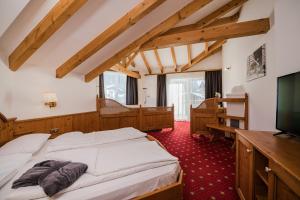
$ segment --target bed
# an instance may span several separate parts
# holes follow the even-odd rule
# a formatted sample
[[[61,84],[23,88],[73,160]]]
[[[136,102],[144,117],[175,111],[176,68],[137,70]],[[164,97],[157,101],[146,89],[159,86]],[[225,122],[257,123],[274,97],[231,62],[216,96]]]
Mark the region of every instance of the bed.
[[[111,99],[107,99],[97,98],[97,110],[99,113],[100,118],[99,127],[101,127],[101,130],[107,130],[125,127],[130,126],[138,129],[142,131],[148,131],[161,129],[166,128],[170,128],[174,129],[174,107],[144,107],[140,106],[136,107],[127,107]]]
[[[182,199],[182,172],[178,162],[174,162],[167,164],[154,166],[153,168],[146,168],[143,170],[138,170],[134,173],[129,173],[117,178],[108,179],[98,183],[92,184],[82,187],[74,186],[73,190],[65,192],[55,196],[55,199],[99,199],[103,200],[110,199]],[[51,146],[57,140],[49,139],[40,149],[38,152],[34,153],[31,159],[18,169],[17,174],[7,183],[0,189],[0,199],[49,199],[48,197],[42,196],[36,196],[39,198],[31,198],[36,194],[42,194],[40,193],[31,193],[32,191],[27,193],[27,189],[16,192],[10,188],[13,181],[34,164],[49,157],[53,151],[58,152],[53,155],[60,155],[60,152],[68,152],[68,150],[64,149],[49,150]],[[149,141],[159,145],[162,150],[164,147],[152,137],[145,134],[143,137],[131,138],[123,137],[115,137],[113,129],[108,131],[97,132],[97,136],[103,139],[94,141],[100,141],[103,143],[93,143],[89,145],[72,147],[74,151],[79,151],[83,154],[94,148],[99,148],[103,152],[104,149],[109,149],[109,153],[112,148],[116,150],[133,146],[140,147],[139,145],[150,144]],[[6,141],[13,139],[13,133],[10,133],[8,123],[11,121],[2,117],[0,121],[1,126],[0,133]],[[131,128],[125,128],[126,132],[130,133],[138,130]],[[114,135],[114,137],[110,137],[109,135]],[[122,134],[119,130],[118,134]],[[89,135],[81,133],[85,136]]]

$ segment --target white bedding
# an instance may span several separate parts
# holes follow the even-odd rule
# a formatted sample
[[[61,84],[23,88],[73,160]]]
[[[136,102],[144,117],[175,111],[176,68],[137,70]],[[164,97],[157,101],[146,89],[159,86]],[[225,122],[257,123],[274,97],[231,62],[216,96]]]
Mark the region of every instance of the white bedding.
[[[19,153],[15,154],[5,155],[0,155],[0,188],[12,178],[16,175],[19,169],[31,159],[32,155],[31,153]]]
[[[28,187],[15,190],[10,189],[12,181],[17,178],[34,164],[42,160],[53,158],[57,159],[84,162],[88,164],[90,170],[79,179],[71,186],[64,191],[62,191],[63,195],[56,195],[55,198],[60,199],[128,199],[153,190],[158,187],[164,186],[176,181],[179,169],[179,166],[176,158],[169,155],[163,150],[161,156],[155,147],[156,142],[149,142],[145,137],[136,139],[119,141],[113,143],[114,149],[111,144],[96,145],[94,144],[80,150],[75,149],[55,152],[47,152],[45,147],[40,154],[36,156],[34,160],[26,165],[23,170],[16,175],[11,182],[7,184],[4,188],[0,190],[0,199],[48,199],[42,190],[39,186]],[[143,151],[148,155],[143,158]],[[109,153],[113,150],[113,155]],[[48,145],[53,144],[50,141]],[[91,167],[101,165],[100,167]],[[135,151],[138,147],[139,151]],[[95,155],[93,156],[85,156],[87,155]],[[92,160],[92,157],[97,158]],[[131,148],[127,145],[130,144]],[[103,154],[98,154],[100,152]]]
[[[126,127],[128,128],[123,128],[112,130],[104,131],[100,131],[89,133],[84,134],[80,132],[73,132],[64,134],[52,140],[47,150],[48,152],[65,150],[70,149],[74,149],[88,146],[95,145],[106,144],[116,142],[135,139],[142,138],[146,136],[146,134],[136,129],[131,127]]]

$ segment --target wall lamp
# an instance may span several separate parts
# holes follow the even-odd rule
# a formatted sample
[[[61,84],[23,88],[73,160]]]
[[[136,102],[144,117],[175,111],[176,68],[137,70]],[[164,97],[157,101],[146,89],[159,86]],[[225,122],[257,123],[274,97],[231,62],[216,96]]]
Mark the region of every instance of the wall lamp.
[[[44,93],[44,104],[47,106],[49,106],[49,108],[53,108],[56,107],[57,103],[57,98],[56,93]]]

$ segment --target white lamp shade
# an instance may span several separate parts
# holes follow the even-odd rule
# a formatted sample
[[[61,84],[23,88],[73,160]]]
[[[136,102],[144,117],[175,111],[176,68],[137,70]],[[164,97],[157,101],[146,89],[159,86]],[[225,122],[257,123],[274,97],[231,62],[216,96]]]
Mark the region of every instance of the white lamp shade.
[[[44,95],[44,102],[46,103],[53,102],[57,102],[57,98],[56,93],[44,93],[43,97]]]

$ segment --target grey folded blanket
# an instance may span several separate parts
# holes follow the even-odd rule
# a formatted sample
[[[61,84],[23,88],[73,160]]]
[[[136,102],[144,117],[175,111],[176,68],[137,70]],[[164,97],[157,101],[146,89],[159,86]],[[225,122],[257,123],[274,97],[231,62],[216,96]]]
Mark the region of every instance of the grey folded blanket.
[[[85,173],[88,167],[87,165],[82,163],[68,162],[59,161],[51,160],[46,160],[35,165],[30,169],[25,172],[21,177],[13,182],[12,188],[15,189],[21,187],[40,185],[43,189],[46,194],[50,197],[73,184],[83,173]]]

